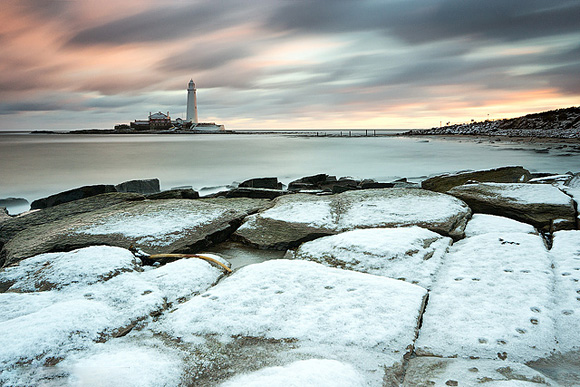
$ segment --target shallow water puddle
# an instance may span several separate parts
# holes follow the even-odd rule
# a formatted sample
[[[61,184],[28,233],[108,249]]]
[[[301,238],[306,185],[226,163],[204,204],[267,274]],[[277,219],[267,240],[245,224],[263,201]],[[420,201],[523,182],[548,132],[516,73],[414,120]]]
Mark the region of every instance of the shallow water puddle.
[[[252,264],[265,262],[274,259],[281,259],[285,256],[285,251],[265,250],[256,249],[240,243],[232,242],[224,242],[208,249],[207,253],[214,253],[224,258],[230,262],[233,270]]]

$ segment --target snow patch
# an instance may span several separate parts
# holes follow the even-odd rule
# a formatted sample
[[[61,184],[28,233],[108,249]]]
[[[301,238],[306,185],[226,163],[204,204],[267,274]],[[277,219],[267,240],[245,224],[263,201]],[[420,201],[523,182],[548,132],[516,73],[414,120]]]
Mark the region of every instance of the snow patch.
[[[503,233],[518,232],[532,234],[537,234],[537,230],[531,225],[508,218],[494,215],[482,214],[473,214],[465,229],[465,233],[466,237],[489,233]]]
[[[552,315],[554,278],[551,259],[540,236],[520,233],[489,233],[468,238],[455,244],[446,257],[429,297],[429,303],[423,318],[423,324],[417,343],[417,353],[448,357],[453,356],[466,357],[475,356],[483,358],[522,361],[534,360],[547,355],[555,349],[554,322]]]
[[[442,258],[451,244],[451,238],[444,237],[434,232],[416,226],[414,227],[366,229],[350,231],[336,235],[321,238],[301,245],[295,254],[295,258],[313,261],[332,267],[336,267],[403,280],[416,284],[426,288],[430,288],[435,274],[440,267]]]

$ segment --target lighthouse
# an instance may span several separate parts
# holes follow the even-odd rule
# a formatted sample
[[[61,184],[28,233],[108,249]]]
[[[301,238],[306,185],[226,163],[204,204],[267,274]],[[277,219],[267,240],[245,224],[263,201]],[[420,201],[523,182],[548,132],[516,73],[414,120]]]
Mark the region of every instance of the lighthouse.
[[[187,105],[186,120],[194,125],[198,125],[197,101],[196,94],[196,87],[194,81],[191,79],[189,82],[187,92]]]

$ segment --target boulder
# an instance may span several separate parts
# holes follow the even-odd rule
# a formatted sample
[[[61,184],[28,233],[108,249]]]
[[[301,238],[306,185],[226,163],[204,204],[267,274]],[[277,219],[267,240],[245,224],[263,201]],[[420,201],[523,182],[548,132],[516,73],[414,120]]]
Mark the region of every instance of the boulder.
[[[66,191],[49,196],[45,198],[37,199],[31,203],[31,209],[42,209],[85,198],[98,195],[105,193],[116,192],[115,187],[111,185],[93,185],[91,186],[85,186]]]
[[[155,200],[162,199],[197,199],[200,197],[198,192],[190,188],[184,188],[182,189],[173,189],[152,194],[146,195],[147,199]]]
[[[427,386],[476,386],[481,384],[506,385],[539,386],[551,386],[556,384],[541,373],[523,364],[508,361],[483,359],[455,359],[432,357],[417,357],[410,360],[407,368],[402,386],[406,387]]]
[[[444,237],[434,232],[418,227],[403,227],[399,228],[379,228],[355,230],[317,239],[303,244],[294,252],[294,259],[301,259],[317,262],[327,266],[362,272],[406,281],[429,289],[441,264],[442,259],[452,242],[451,238]]]
[[[411,353],[427,291],[419,286],[383,277],[326,267],[312,262],[280,259],[247,266],[238,270],[201,295],[190,299],[164,318],[149,327],[152,331],[179,342],[179,348],[191,353],[189,380],[183,380],[184,384],[208,385],[216,384],[237,374],[248,373],[262,368],[289,364],[303,359],[331,359],[350,365],[364,377],[364,385],[383,385],[383,380],[391,378],[394,370],[400,371],[404,357]]]
[[[272,189],[273,190],[277,189],[280,190],[282,189],[282,183],[278,182],[277,177],[268,177],[264,178],[255,178],[247,180],[239,184],[239,187],[254,188]]]
[[[454,187],[462,185],[469,181],[503,183],[510,183],[525,182],[530,179],[531,175],[529,171],[519,166],[511,166],[485,170],[459,172],[451,174],[445,174],[432,177],[425,180],[420,184],[422,188],[438,192],[446,192]]]
[[[498,183],[480,183],[478,184],[468,184],[456,187],[448,191],[448,193],[466,202],[474,212],[503,216],[530,224],[543,231],[549,231],[553,222],[557,219],[560,229],[576,229],[576,212],[572,199],[557,188],[549,185],[535,184],[508,183],[504,184]]]
[[[12,218],[8,213],[7,209],[4,207],[0,207],[0,223],[1,223],[6,220],[8,220]]]
[[[129,193],[118,193],[114,192],[90,197],[62,204],[61,205],[31,212],[17,217],[13,217],[7,220],[0,225],[0,246],[12,238],[18,233],[28,228],[51,223],[76,215],[102,209],[122,202],[129,201],[144,200],[143,196],[139,194]],[[0,267],[3,263],[0,259]]]
[[[466,223],[471,213],[467,205],[461,201],[448,195],[424,190],[410,189],[394,189],[386,189],[349,191],[341,194],[329,196],[317,196],[302,194],[287,195],[276,199],[273,207],[248,218],[234,235],[235,239],[259,248],[283,250],[297,246],[301,243],[323,236],[335,234],[340,232],[362,228],[396,227],[417,225],[453,238],[461,238]]]
[[[476,358],[525,362],[536,360],[547,356],[557,348],[552,312],[554,308],[554,276],[551,257],[541,236],[515,232],[511,233],[490,233],[467,238],[454,244],[446,256],[429,295],[429,303],[423,318],[423,324],[414,349],[418,356],[428,356]]]
[[[12,264],[24,258],[47,252],[64,251],[95,245],[107,245],[127,248],[132,245],[149,253],[195,253],[206,247],[224,240],[236,229],[248,213],[244,208],[238,209],[234,200],[227,205],[218,205],[200,200],[148,200],[136,202],[124,202],[98,210],[69,217],[50,223],[28,228],[20,232],[5,244],[0,256],[5,265]]]
[[[279,189],[255,188],[243,187],[235,188],[231,190],[220,193],[220,196],[224,196],[227,198],[245,198],[268,199],[273,199],[280,196],[285,195],[289,193],[288,191],[283,191]]]
[[[158,178],[153,179],[133,180],[128,181],[118,184],[114,188],[119,192],[129,192],[145,194],[145,195],[149,194],[160,193],[160,184]]]

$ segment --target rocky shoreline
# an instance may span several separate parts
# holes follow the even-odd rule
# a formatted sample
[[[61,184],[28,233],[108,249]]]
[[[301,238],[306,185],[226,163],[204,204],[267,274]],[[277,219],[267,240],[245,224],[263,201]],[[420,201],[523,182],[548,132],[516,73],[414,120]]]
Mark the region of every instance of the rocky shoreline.
[[[488,120],[477,122],[454,124],[426,130],[414,130],[404,133],[404,135],[459,136],[500,137],[506,137],[516,141],[527,139],[534,141],[580,142],[580,107],[567,108],[532,114],[512,119]]]
[[[82,187],[35,201],[34,210],[14,217],[0,210],[0,327],[0,383],[4,385],[193,385],[216,386],[279,385],[291,380],[298,385],[328,386],[471,385],[482,383],[513,383],[519,385],[576,385],[580,383],[580,299],[580,295],[580,174],[533,174],[521,166],[434,176],[417,185],[404,180],[381,182],[336,177],[323,174],[304,177],[284,187],[273,177],[247,180],[235,188],[204,197],[187,187],[160,192],[158,180],[133,181],[111,186]],[[217,253],[224,244],[244,246],[245,254],[261,257],[253,263],[228,272],[210,260],[232,265]],[[263,258],[266,251],[278,251],[275,259]]]

